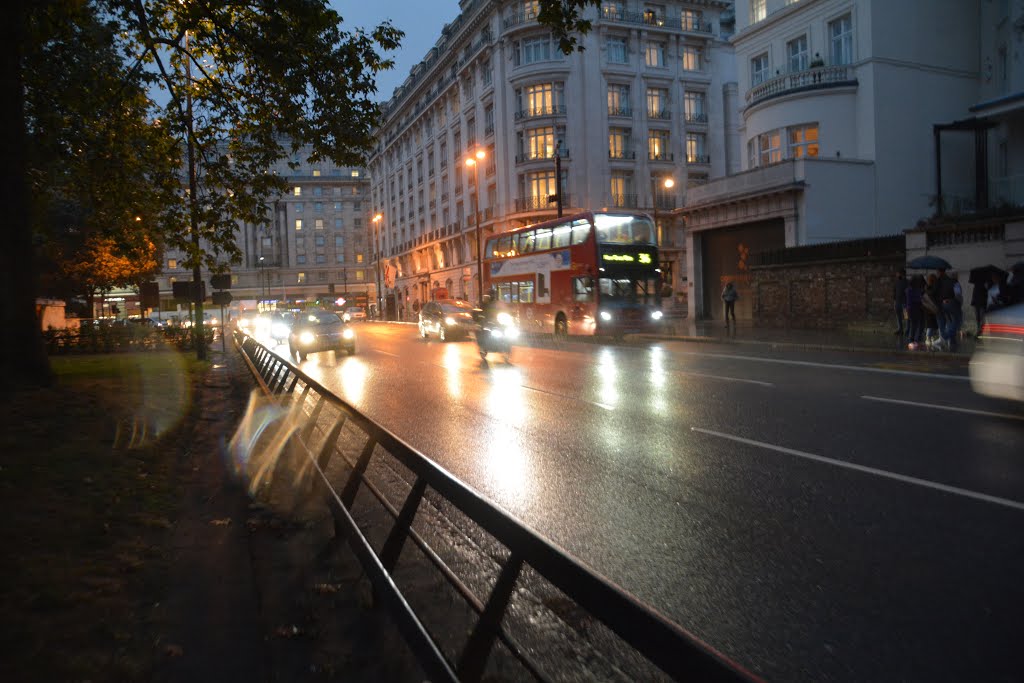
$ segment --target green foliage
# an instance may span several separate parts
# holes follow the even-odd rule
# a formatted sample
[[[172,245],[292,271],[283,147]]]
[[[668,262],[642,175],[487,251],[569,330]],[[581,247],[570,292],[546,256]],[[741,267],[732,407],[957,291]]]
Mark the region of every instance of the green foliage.
[[[585,35],[592,29],[592,22],[581,17],[587,6],[600,7],[600,0],[539,0],[538,23],[551,29],[553,36],[558,42],[560,50],[565,54],[571,54],[574,50],[583,51],[584,47],[579,42],[575,34]]]
[[[193,346],[193,336],[190,328],[178,327],[156,328],[134,324],[114,324],[104,321],[97,324],[92,322],[86,323],[77,329],[64,329],[48,328],[43,334],[49,355],[112,353],[143,351],[191,350]],[[207,345],[211,344],[215,337],[215,330],[205,326],[204,333]]]

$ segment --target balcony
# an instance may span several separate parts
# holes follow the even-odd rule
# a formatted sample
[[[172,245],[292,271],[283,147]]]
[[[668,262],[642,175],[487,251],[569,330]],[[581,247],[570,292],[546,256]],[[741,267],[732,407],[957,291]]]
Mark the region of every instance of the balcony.
[[[618,150],[609,150],[608,157],[611,160],[635,160],[636,156],[635,151],[631,150],[620,149]]]
[[[659,110],[649,110],[647,114],[649,120],[650,119],[667,120],[671,119],[671,112],[668,108],[664,108]]]
[[[780,76],[762,83],[750,89],[746,94],[746,101],[749,106],[768,99],[792,93],[821,89],[856,86],[858,82],[852,75],[852,69],[848,65],[815,67],[795,73]]]
[[[566,107],[563,105],[551,105],[547,106],[532,107],[514,112],[514,120],[523,120],[547,116],[566,116]]]
[[[555,159],[556,155],[553,151],[549,153],[546,151],[541,152],[532,152],[518,153],[515,158],[515,163],[522,163],[534,161],[551,160]],[[563,159],[570,159],[569,150],[563,147],[557,155]]]
[[[537,18],[537,14],[532,11],[521,12],[523,11],[513,13],[506,17],[503,23],[503,26],[506,30],[512,28],[528,23],[536,22]]]
[[[554,194],[546,196],[532,196],[515,198],[514,202],[515,212],[519,213],[521,212],[541,210],[555,210],[557,207]],[[563,207],[572,206],[572,196],[563,192],[562,199],[562,203]]]
[[[674,159],[674,154],[667,152],[649,152],[648,157],[649,161],[662,162],[672,162]]]
[[[609,117],[617,117],[632,118],[632,113],[631,108],[626,106],[622,107],[610,107],[608,111]]]
[[[495,128],[493,123],[486,125],[484,131],[485,136],[489,136],[493,135],[494,131]]]
[[[691,165],[700,164],[706,165],[710,163],[710,156],[705,154],[693,154],[687,153],[687,164]]]
[[[660,196],[655,198],[654,203],[654,207],[658,210],[674,210],[677,206],[677,200],[675,196],[667,196]]]
[[[707,117],[706,113],[685,113],[685,123],[688,125],[707,125]]]
[[[611,194],[610,197],[609,206],[617,208],[640,208],[638,202],[638,196],[635,194]]]

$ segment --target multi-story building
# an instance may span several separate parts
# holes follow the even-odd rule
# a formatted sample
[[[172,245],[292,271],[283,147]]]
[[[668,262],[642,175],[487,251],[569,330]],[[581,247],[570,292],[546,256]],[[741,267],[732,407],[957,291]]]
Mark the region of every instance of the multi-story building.
[[[376,299],[376,282],[367,216],[369,182],[364,169],[335,166],[328,162],[311,163],[300,153],[291,161],[297,167],[291,168],[288,160],[281,160],[272,171],[287,178],[288,191],[267,204],[271,219],[268,225],[239,224],[237,241],[242,253],[242,262],[231,266],[232,297],[235,302],[303,302],[315,299],[344,298],[356,305],[371,305]],[[175,310],[177,305],[172,298],[173,282],[192,280],[192,271],[183,267],[183,255],[172,251],[165,254],[161,274],[158,278],[163,310]],[[204,271],[203,279],[209,281],[209,274]]]
[[[692,190],[679,215],[686,221],[688,270],[691,276],[689,311],[697,317],[717,317],[723,282],[734,281],[742,294],[736,314],[750,318],[754,297],[746,289],[748,256],[758,251],[866,237],[899,234],[939,209],[975,196],[976,179],[988,173],[984,165],[977,167],[975,150],[987,149],[986,135],[955,135],[958,130],[980,131],[966,122],[983,108],[1019,119],[1020,99],[979,105],[979,92],[1006,93],[1007,87],[997,89],[988,83],[1004,77],[1011,44],[1022,30],[1005,25],[1003,41],[989,44],[990,35],[979,30],[980,7],[1005,14],[1009,3],[975,0],[736,0],[736,33],[733,38],[738,77],[741,172]],[[991,65],[979,72],[979,58]],[[941,159],[941,190],[936,183]]]
[[[726,37],[731,30],[731,3],[714,0],[610,1],[586,10],[594,28],[581,40],[585,51],[563,56],[548,31],[537,23],[537,1],[463,0],[459,17],[445,28],[436,43],[387,103],[378,146],[369,163],[375,246],[390,309],[410,318],[419,304],[443,290],[449,295],[478,301],[480,242],[495,233],[576,211],[609,208],[639,209],[651,212],[659,224],[666,282],[678,289],[682,278],[681,233],[671,229],[670,214],[690,187],[739,169],[734,65]]]

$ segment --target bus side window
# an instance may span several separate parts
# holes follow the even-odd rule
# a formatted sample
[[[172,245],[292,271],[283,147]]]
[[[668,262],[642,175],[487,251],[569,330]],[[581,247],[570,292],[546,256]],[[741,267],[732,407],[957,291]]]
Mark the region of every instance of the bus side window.
[[[546,286],[546,276],[542,273],[537,273],[537,293],[538,297],[544,298],[548,296],[549,292],[548,288]]]
[[[573,283],[574,301],[579,302],[589,302],[593,300],[593,279],[589,276],[573,278]]]
[[[537,230],[536,232],[535,249],[539,251],[542,250],[547,250],[551,248],[551,238],[552,234],[551,230]]]
[[[485,255],[490,258],[496,257],[498,255],[497,248],[497,239],[491,239],[486,242]]]
[[[582,244],[586,241],[590,234],[591,226],[588,220],[578,220],[572,226],[572,236],[571,241],[572,245]]]
[[[567,225],[554,228],[553,243],[553,248],[560,248],[570,246],[571,227]]]
[[[519,242],[518,249],[520,253],[530,253],[535,251],[535,246],[534,231],[528,231],[519,235],[518,240]]]

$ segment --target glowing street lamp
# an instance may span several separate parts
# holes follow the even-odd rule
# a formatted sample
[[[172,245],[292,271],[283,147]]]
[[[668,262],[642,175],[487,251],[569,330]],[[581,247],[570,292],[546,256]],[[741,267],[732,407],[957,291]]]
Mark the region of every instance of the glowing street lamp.
[[[378,319],[383,319],[383,292],[381,279],[380,258],[380,225],[383,219],[383,213],[377,212],[371,220],[374,226],[374,242],[376,269],[377,299],[377,313]]]
[[[467,157],[465,161],[466,166],[474,169],[475,204],[477,247],[478,291],[479,302],[482,306],[483,298],[482,253],[483,248],[482,243],[482,235],[480,222],[479,199],[479,164],[486,158],[486,154],[485,150],[478,147],[473,156]]]

